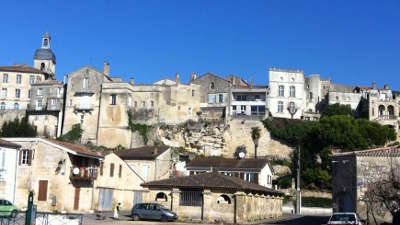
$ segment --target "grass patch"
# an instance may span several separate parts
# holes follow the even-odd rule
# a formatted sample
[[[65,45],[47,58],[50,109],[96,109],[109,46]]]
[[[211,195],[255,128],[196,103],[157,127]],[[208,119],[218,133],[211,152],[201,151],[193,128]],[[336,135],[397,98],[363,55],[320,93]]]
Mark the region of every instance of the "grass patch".
[[[327,198],[311,197],[303,197],[302,200],[302,207],[314,207],[327,208],[331,208],[332,206],[332,199]]]

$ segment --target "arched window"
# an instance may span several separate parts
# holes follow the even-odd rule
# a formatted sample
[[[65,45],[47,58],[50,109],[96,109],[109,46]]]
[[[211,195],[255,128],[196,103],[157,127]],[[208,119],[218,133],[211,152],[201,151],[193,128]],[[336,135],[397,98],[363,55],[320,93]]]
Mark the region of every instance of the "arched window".
[[[19,104],[17,103],[14,104],[14,109],[17,110],[19,110]]]
[[[385,110],[385,106],[381,105],[378,107],[378,117],[380,117],[384,115]]]
[[[281,85],[277,88],[279,89],[279,94],[278,92],[279,96],[284,96],[284,87],[285,86]]]
[[[290,102],[289,105],[289,111],[290,113],[294,113],[295,111],[295,106],[294,102]]]
[[[295,97],[296,95],[295,90],[295,86],[290,86],[290,97]]]
[[[45,63],[41,63],[40,70],[43,71],[45,70]]]
[[[214,82],[211,82],[210,85],[210,89],[214,89],[215,87],[215,86]]]
[[[392,117],[394,116],[394,107],[391,105],[390,104],[387,108],[388,112],[388,115]]]
[[[156,199],[154,200],[158,201],[162,201],[166,202],[168,199],[167,195],[165,193],[161,192],[159,192],[158,194],[157,192]]]
[[[231,204],[231,200],[230,197],[224,194],[220,195],[217,199],[217,204]]]
[[[1,102],[0,107],[1,110],[5,110],[6,106],[7,105],[3,102]]]

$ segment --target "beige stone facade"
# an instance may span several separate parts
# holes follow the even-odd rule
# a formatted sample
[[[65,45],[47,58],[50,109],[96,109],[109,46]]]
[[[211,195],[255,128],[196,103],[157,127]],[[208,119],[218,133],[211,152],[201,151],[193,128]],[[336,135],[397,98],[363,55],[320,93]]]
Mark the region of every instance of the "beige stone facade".
[[[75,212],[73,211],[87,212],[93,209],[93,201],[92,197],[94,192],[92,181],[97,177],[96,173],[99,162],[100,156],[91,156],[83,154],[59,144],[47,139],[35,138],[7,138],[6,140],[21,146],[18,158],[18,163],[16,187],[16,198],[15,202],[16,206],[22,209],[27,207],[27,199],[30,191],[34,191],[34,202],[37,206],[39,211],[60,211]]]

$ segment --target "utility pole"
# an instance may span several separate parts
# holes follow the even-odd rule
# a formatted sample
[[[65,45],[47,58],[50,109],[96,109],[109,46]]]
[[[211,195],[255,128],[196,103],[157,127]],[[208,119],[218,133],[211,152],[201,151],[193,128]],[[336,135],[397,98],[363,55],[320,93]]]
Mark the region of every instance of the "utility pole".
[[[301,161],[300,160],[301,153],[300,152],[300,146],[297,148],[298,152],[298,157],[297,176],[297,180],[296,197],[296,214],[300,215],[301,211],[301,198],[300,181],[301,172],[300,174],[301,167],[300,164]]]

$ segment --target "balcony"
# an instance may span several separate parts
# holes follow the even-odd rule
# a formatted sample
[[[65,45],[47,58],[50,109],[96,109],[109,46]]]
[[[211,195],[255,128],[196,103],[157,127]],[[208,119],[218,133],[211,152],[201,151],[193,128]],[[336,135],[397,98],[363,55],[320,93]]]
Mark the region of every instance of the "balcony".
[[[95,167],[71,167],[70,172],[70,178],[71,180],[86,181],[92,181],[96,179],[97,179],[97,168]]]
[[[93,105],[90,103],[81,103],[77,105],[74,105],[74,110],[77,111],[88,111],[93,110]]]
[[[379,115],[377,119],[375,119],[379,121],[384,120],[397,120],[397,116],[393,115]]]

